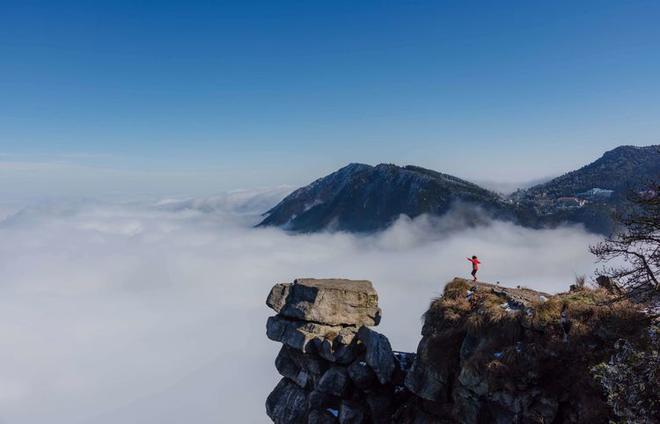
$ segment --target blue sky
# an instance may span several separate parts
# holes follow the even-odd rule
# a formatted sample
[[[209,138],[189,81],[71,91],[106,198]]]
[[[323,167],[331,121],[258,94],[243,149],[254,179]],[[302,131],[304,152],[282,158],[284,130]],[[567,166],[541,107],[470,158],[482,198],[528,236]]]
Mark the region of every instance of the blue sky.
[[[171,2],[167,1],[59,2],[0,2],[0,193],[49,191],[91,194],[107,191],[145,191],[206,193],[233,188],[306,183],[349,162],[416,164],[475,180],[521,181],[557,174],[589,162],[619,144],[657,144],[660,131],[660,3],[653,1],[453,2],[439,1],[363,1]]]

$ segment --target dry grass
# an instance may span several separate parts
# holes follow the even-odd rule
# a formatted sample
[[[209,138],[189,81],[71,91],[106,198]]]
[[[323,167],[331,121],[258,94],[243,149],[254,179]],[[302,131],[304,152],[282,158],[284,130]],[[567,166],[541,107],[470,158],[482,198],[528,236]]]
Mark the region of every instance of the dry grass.
[[[468,333],[473,334],[478,334],[482,331],[487,327],[487,322],[485,318],[482,314],[470,314],[467,318],[465,322],[465,327]]]
[[[470,285],[462,280],[454,280],[446,285],[442,296],[433,300],[423,318],[426,325],[437,330],[450,326],[453,327],[460,326],[467,315],[471,310],[471,304],[467,296]]]
[[[553,297],[544,302],[539,302],[533,305],[532,310],[532,314],[528,316],[529,322],[533,328],[542,328],[554,322],[559,322],[563,305],[560,299]]]
[[[606,290],[599,288],[590,288],[584,285],[580,289],[547,297],[546,301],[532,301],[527,309],[513,310],[505,308],[506,298],[499,292],[503,288],[498,287],[494,290],[492,286],[475,286],[463,279],[456,279],[446,285],[443,295],[432,302],[424,317],[425,325],[433,331],[442,331],[448,329],[459,329],[474,335],[497,331],[498,337],[502,342],[518,337],[523,328],[529,328],[550,335],[555,335],[563,340],[565,335],[576,337],[585,337],[596,332],[601,336],[614,337],[634,334],[641,328],[640,324],[645,318],[634,304],[617,298]],[[523,289],[506,289],[517,295]],[[529,293],[535,293],[530,290],[525,291]]]
[[[640,311],[638,306],[622,300],[603,289],[579,285],[571,291],[554,295],[543,295],[528,289],[511,289],[485,284],[475,285],[465,280],[457,279],[446,285],[443,296],[433,301],[425,315],[425,335],[430,337],[427,361],[450,381],[459,376],[451,374],[463,368],[485,380],[489,393],[501,390],[512,393],[537,388],[556,394],[564,394],[565,411],[575,411],[567,404],[574,403],[593,406],[582,410],[581,422],[607,422],[607,410],[600,389],[594,382],[589,370],[596,364],[609,359],[616,339],[624,338],[634,343],[644,344],[644,329],[648,320]],[[458,353],[466,335],[476,336],[478,343],[462,357]],[[522,301],[526,306],[522,308],[512,307],[508,300]],[[557,423],[569,419],[559,414]]]
[[[600,289],[592,289],[585,287],[579,290],[563,293],[550,297],[546,302],[535,302],[531,308],[531,315],[529,319],[530,324],[535,328],[542,328],[551,325],[560,323],[562,311],[569,320],[585,324],[599,311],[607,309],[615,304],[614,299],[607,291]]]
[[[466,280],[456,279],[450,282],[445,286],[442,298],[445,299],[453,299],[462,298],[466,297],[466,293],[472,287]]]
[[[503,299],[500,297],[491,293],[483,292],[477,294],[475,299],[479,306],[478,307],[479,312],[483,315],[486,321],[491,324],[496,324],[509,317],[509,313],[502,307]]]

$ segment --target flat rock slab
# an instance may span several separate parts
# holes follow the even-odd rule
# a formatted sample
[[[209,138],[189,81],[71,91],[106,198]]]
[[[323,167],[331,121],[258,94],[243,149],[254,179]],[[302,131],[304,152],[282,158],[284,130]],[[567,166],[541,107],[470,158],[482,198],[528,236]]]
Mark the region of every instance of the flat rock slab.
[[[305,279],[297,279],[292,283],[277,284],[272,288],[267,300],[267,305],[282,316],[299,320],[329,325],[360,326],[376,326],[381,320],[381,311],[378,305],[378,296],[370,281],[363,280],[329,279]]]
[[[267,337],[273,341],[277,341],[305,353],[318,353],[324,343],[328,345],[327,349],[334,351],[341,346],[346,346],[350,344],[358,330],[356,326],[334,326],[290,319],[277,315],[268,318],[266,328]]]
[[[455,277],[451,283],[462,282],[470,286],[472,291],[491,292],[522,307],[528,307],[533,303],[546,300],[552,297],[553,295],[543,292],[523,287],[514,288],[492,283],[482,282],[474,282],[471,280]]]

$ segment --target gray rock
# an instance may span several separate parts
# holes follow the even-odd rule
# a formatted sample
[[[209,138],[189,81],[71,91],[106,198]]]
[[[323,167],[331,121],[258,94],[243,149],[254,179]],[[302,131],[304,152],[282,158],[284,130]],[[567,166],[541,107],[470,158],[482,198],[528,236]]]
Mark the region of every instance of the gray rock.
[[[522,409],[522,399],[514,394],[504,391],[499,391],[489,394],[490,401],[489,410],[493,417],[493,421],[498,424],[505,424],[515,422],[519,422],[519,416]]]
[[[329,407],[328,409],[324,410],[316,410],[310,411],[307,422],[307,424],[334,424],[338,423],[338,411]]]
[[[340,405],[341,399],[334,395],[329,394],[318,390],[314,390],[309,393],[307,400],[307,405],[309,410],[317,409],[318,410],[328,409],[333,409],[338,410]]]
[[[319,367],[314,364],[315,359],[312,355],[307,355],[294,350],[284,345],[280,351],[275,361],[276,368],[281,375],[288,378],[297,384],[302,388],[309,388],[318,378],[322,372],[320,369],[316,372]],[[313,364],[310,368],[307,363]]]
[[[460,350],[460,360],[464,361],[471,357],[477,349],[479,345],[481,340],[476,336],[468,333],[465,337],[461,345]]]
[[[349,345],[341,344],[336,345],[335,350],[333,356],[335,362],[342,365],[348,365],[357,359],[358,355],[363,351],[363,346],[359,345],[355,337]]]
[[[361,405],[356,402],[352,402],[346,400],[341,402],[340,410],[339,415],[339,422],[342,424],[361,424],[365,422],[365,412]]]
[[[418,347],[417,355],[412,367],[407,374],[405,380],[405,385],[408,389],[419,397],[431,401],[445,401],[447,396],[448,386],[448,380],[443,370],[433,366],[435,361],[426,358],[430,350],[428,345],[432,338],[432,336],[422,338]]]
[[[395,351],[393,353],[398,368],[405,372],[407,372],[412,366],[416,357],[415,353]]]
[[[434,401],[437,399],[441,399],[446,392],[446,382],[441,375],[426,370],[423,364],[419,364],[416,362],[406,376],[405,383],[406,388],[418,396],[429,401]]]
[[[355,336],[356,331],[355,327],[345,327],[338,336],[331,340],[316,338],[311,341],[314,352],[322,358],[328,361],[343,365],[347,365],[353,362],[364,349],[364,345],[360,344]]]
[[[266,411],[268,416],[272,419],[275,424],[285,424],[289,423],[298,424],[303,424],[307,422],[307,405],[306,392],[287,378],[283,378],[278,384],[268,397],[266,403]]]
[[[371,283],[365,280],[327,279],[296,279],[293,284],[277,284],[271,289],[266,304],[281,315],[290,318],[330,325],[360,325],[374,326],[380,322],[381,312],[378,306],[378,296]]]
[[[525,412],[526,417],[526,421],[548,423],[554,422],[560,405],[556,399],[544,396],[540,396],[535,401]]]
[[[285,283],[278,283],[273,286],[267,298],[266,302],[267,306],[274,310],[278,312],[285,306],[291,284]]]
[[[315,353],[325,360],[342,364],[347,364],[353,361],[357,355],[352,346],[343,344],[341,339],[336,338],[333,340],[316,338],[312,340],[312,344]],[[343,338],[344,340],[348,340],[347,338]]]
[[[452,383],[458,377],[457,373],[460,372],[460,347],[465,337],[465,332],[461,329],[445,329],[440,334],[433,333],[423,337],[418,346],[417,354],[412,367],[406,376],[405,385],[408,389],[419,397],[431,401],[443,403],[449,401],[449,391]]]
[[[267,336],[269,339],[283,343],[302,352],[312,352],[319,348],[321,344],[327,341],[332,352],[339,345],[347,345],[351,343],[358,329],[353,326],[333,326],[284,318],[279,316],[273,316],[268,318],[266,329]]]
[[[459,384],[453,391],[452,395],[453,395],[454,404],[457,416],[461,417],[461,422],[464,424],[477,424],[479,421],[479,415],[482,408],[482,400],[471,390]]]
[[[298,370],[302,370],[311,376],[314,381],[318,380],[323,373],[327,370],[330,364],[326,361],[313,354],[303,353],[284,344],[279,355],[286,355],[295,365]]]
[[[392,407],[392,397],[386,394],[376,392],[372,392],[367,394],[366,400],[368,405],[371,417],[373,422],[382,424],[391,423],[393,414]]]
[[[413,353],[393,351],[396,366],[394,373],[392,377],[392,383],[396,386],[402,386],[401,389],[404,389],[404,384],[406,376],[408,372],[411,368],[417,355]]]
[[[483,374],[479,373],[475,368],[470,366],[462,367],[459,375],[458,380],[464,387],[476,395],[479,396],[485,395],[488,391],[488,384]]]
[[[276,358],[275,363],[276,368],[282,377],[286,377],[295,382],[297,376],[301,369],[286,353],[286,346],[282,346]]]
[[[603,288],[612,293],[619,294],[623,293],[619,285],[616,280],[610,277],[600,275],[596,279],[597,285]]]
[[[366,349],[365,361],[374,371],[380,383],[385,384],[391,381],[393,373],[396,367],[395,358],[388,339],[383,335],[363,326],[359,330],[357,334],[358,339],[365,345]]]
[[[369,367],[364,358],[360,358],[351,364],[347,369],[348,374],[351,379],[357,388],[365,390],[376,384],[377,378],[374,371]]]
[[[335,366],[327,370],[320,379],[317,386],[318,391],[340,397],[346,395],[350,386],[350,381],[346,369],[342,367]]]

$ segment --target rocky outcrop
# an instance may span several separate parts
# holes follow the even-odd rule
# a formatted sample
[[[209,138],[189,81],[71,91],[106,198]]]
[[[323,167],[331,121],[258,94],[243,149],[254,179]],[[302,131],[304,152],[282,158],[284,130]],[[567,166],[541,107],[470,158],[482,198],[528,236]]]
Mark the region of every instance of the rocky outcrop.
[[[410,393],[404,386],[405,374],[412,364],[414,355],[394,352],[387,338],[370,328],[380,322],[381,311],[378,306],[378,296],[371,283],[367,281],[332,279],[297,279],[291,284],[275,284],[265,303],[278,314],[268,319],[266,332],[269,339],[283,344],[275,362],[276,368],[283,378],[266,400],[267,415],[276,423],[345,423],[390,422],[394,411],[407,400]]]
[[[398,422],[437,422],[444,420],[469,424],[487,423],[599,423],[614,420],[613,412],[590,370],[596,364],[610,360],[617,339],[628,338],[644,344],[645,317],[637,307],[627,302],[616,302],[611,293],[603,289],[580,289],[556,295],[550,295],[523,288],[509,288],[455,278],[446,288],[443,296],[432,303],[426,315],[415,362],[406,378],[405,385],[413,394],[405,408],[409,415]]]
[[[292,284],[278,284],[273,287],[267,299],[267,305],[277,312],[280,316],[297,320],[337,326],[349,325],[358,326],[374,326],[379,324],[381,311],[378,306],[378,296],[370,281],[363,281],[339,279],[307,279],[298,279]]]
[[[274,364],[283,378],[266,400],[267,413],[275,423],[467,423],[595,423],[615,421],[620,413],[634,414],[633,401],[614,402],[609,395],[622,386],[623,367],[610,361],[622,339],[657,362],[657,339],[649,339],[648,317],[638,306],[619,299],[611,288],[575,288],[569,292],[552,295],[520,287],[510,288],[456,278],[447,285],[443,296],[433,302],[424,317],[422,336],[416,354],[394,352],[387,338],[371,328],[380,320],[377,294],[368,281],[300,279],[291,284],[277,284],[271,292],[266,303],[278,313],[267,322],[267,337],[283,344]],[[632,398],[638,399],[654,386],[647,376]],[[658,416],[657,403],[650,400],[643,404],[646,416]],[[642,367],[644,361],[637,360],[624,371]]]

